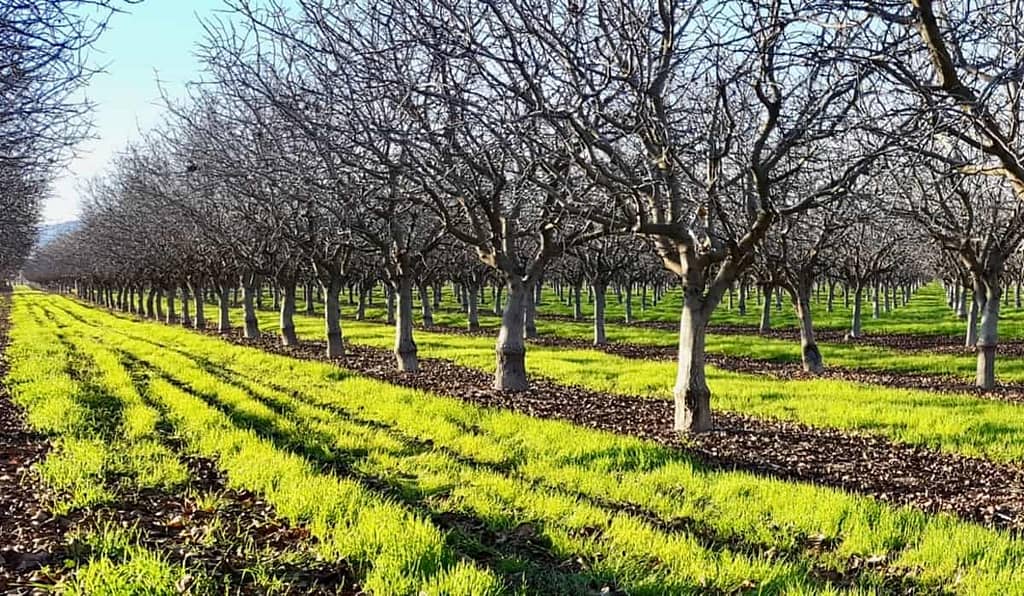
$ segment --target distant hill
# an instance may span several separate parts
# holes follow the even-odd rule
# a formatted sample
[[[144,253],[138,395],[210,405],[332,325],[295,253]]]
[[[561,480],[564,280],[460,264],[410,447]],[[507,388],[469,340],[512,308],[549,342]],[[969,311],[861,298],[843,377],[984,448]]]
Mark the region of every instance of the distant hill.
[[[80,224],[76,219],[72,221],[49,224],[45,224],[40,227],[40,232],[37,244],[38,247],[44,246],[52,241],[77,229]]]

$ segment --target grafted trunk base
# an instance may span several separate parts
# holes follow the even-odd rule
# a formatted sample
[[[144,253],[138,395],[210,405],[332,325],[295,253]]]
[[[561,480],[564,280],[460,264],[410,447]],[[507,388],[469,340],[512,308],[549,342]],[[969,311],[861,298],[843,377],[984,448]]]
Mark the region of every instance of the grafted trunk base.
[[[525,364],[525,349],[518,349],[506,347],[496,349],[497,361],[497,367],[495,375],[495,389],[505,392],[519,392],[526,391],[529,387]]]
[[[822,355],[818,346],[815,342],[802,347],[802,362],[804,371],[818,376],[824,372],[824,365]]]
[[[395,352],[397,368],[399,372],[408,373],[414,373],[419,372],[417,351],[414,347],[411,351]]]
[[[706,432],[713,429],[713,423],[710,405],[710,391],[706,385],[702,387],[687,387],[681,390],[677,388],[674,392],[675,417],[674,427],[677,432],[684,433],[693,433]]]
[[[989,390],[995,388],[995,364],[997,347],[993,345],[984,346],[978,345],[977,353],[976,386],[985,390]]]

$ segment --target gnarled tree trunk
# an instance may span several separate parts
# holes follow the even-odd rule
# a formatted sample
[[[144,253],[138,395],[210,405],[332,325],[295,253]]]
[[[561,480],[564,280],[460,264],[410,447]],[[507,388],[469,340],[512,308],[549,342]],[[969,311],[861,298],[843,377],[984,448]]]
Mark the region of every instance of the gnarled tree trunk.
[[[710,404],[710,390],[707,385],[705,375],[705,342],[708,317],[704,310],[704,301],[700,294],[700,289],[683,288],[683,306],[681,311],[676,384],[673,391],[675,408],[674,429],[680,432],[700,432],[712,429],[712,420]],[[770,310],[770,300],[765,300],[766,307]]]
[[[502,322],[496,346],[497,365],[495,375],[495,388],[500,391],[513,392],[528,390],[528,379],[525,366],[525,344],[524,340],[525,314],[525,301],[532,299],[529,290],[518,276],[509,276],[507,301],[502,316]]]

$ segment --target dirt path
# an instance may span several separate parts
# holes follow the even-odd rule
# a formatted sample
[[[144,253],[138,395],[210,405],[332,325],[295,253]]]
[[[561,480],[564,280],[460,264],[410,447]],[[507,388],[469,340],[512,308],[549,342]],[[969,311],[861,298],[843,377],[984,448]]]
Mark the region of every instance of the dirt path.
[[[716,430],[683,441],[671,428],[672,404],[668,401],[610,395],[534,378],[532,390],[518,394],[505,394],[492,390],[490,374],[437,359],[421,359],[421,373],[407,376],[395,371],[393,355],[383,350],[350,345],[346,357],[337,363],[388,383],[449,395],[476,404],[513,410],[537,417],[562,419],[587,427],[646,438],[686,451],[708,466],[719,469],[739,469],[789,480],[805,481],[866,494],[897,505],[911,504],[929,512],[949,511],[965,519],[1004,528],[1024,528],[1024,470],[1014,466],[897,443],[881,437],[725,413],[715,413]],[[308,359],[324,360],[322,342],[303,342],[297,348],[283,348],[272,334],[251,342],[236,334],[228,338],[242,345],[255,345],[272,352]]]

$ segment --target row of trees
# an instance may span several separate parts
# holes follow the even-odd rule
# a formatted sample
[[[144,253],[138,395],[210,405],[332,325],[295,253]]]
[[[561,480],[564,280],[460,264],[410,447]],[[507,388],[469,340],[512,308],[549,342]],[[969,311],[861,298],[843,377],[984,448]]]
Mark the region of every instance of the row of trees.
[[[285,324],[297,284],[317,283],[324,291],[329,355],[342,354],[339,295],[343,287],[385,280],[395,301],[395,360],[402,371],[417,369],[412,317],[414,291],[442,279],[458,281],[471,303],[487,274],[499,280],[506,295],[496,350],[496,388],[512,392],[528,388],[523,338],[532,333],[536,290],[545,278],[587,279],[600,290],[607,270],[646,271],[645,260],[658,260],[682,286],[675,428],[685,432],[711,428],[710,392],[704,379],[704,335],[710,315],[731,292],[747,293],[750,281],[788,292],[798,313],[805,366],[813,372],[823,368],[809,309],[811,290],[831,277],[848,281],[859,313],[866,288],[884,281],[903,286],[926,275],[963,275],[979,298],[978,385],[992,386],[1000,291],[1007,261],[1018,248],[1024,175],[1019,146],[1020,33],[1016,1],[988,0],[935,7],[932,2],[623,0],[619,2],[387,0],[370,4],[309,0],[287,5],[229,0],[230,15],[208,22],[198,53],[206,69],[186,99],[167,102],[168,122],[125,152],[91,190],[84,229],[35,269],[100,288],[142,286],[167,294],[178,288],[194,298],[216,287],[224,310],[230,287],[241,286],[247,336],[257,333],[253,304],[261,279],[280,286]]]
[[[90,106],[81,92],[94,72],[89,66],[87,51],[103,30],[115,8],[108,0],[20,0],[0,4],[0,288],[6,287],[34,246],[42,202],[48,191],[51,179],[66,162],[73,148],[88,133]]]

